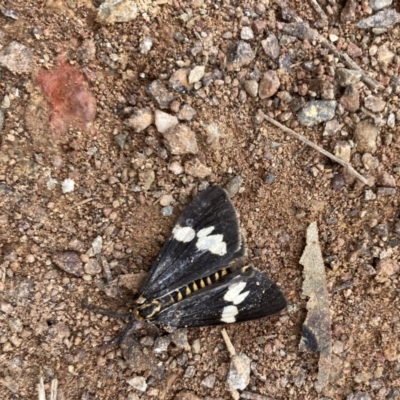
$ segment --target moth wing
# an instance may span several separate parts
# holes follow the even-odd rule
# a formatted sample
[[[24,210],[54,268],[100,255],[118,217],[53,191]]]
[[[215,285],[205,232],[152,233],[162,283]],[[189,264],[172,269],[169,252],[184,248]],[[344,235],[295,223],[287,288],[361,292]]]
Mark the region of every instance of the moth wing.
[[[217,325],[247,321],[267,317],[277,313],[285,308],[287,303],[284,295],[277,285],[269,279],[267,275],[256,269],[248,267],[245,271],[242,269],[227,275],[219,282],[195,292],[183,300],[172,305],[156,316],[155,321],[165,325],[177,327],[191,327]]]
[[[147,300],[159,297],[198,279],[208,276],[227,266],[232,261],[244,255],[245,247],[241,236],[236,212],[225,191],[219,187],[211,187],[201,193],[187,206],[178,219],[169,237],[163,247],[157,259],[151,267],[141,291],[141,295]]]

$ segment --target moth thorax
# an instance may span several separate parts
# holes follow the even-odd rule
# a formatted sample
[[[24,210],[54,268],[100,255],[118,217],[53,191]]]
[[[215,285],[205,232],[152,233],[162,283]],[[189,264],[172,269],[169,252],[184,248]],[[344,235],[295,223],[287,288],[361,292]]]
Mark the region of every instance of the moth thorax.
[[[139,307],[138,310],[139,315],[144,319],[150,319],[156,315],[161,309],[161,304],[158,300],[154,300],[152,301],[144,304]]]

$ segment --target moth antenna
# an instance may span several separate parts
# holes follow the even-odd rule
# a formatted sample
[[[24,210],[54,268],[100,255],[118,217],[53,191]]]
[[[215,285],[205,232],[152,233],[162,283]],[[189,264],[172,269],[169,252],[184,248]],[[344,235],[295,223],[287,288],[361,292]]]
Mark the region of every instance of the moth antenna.
[[[132,317],[132,313],[117,313],[110,310],[102,309],[97,307],[92,304],[88,304],[84,303],[83,306],[88,309],[88,310],[101,315],[107,316],[113,318],[128,318]]]

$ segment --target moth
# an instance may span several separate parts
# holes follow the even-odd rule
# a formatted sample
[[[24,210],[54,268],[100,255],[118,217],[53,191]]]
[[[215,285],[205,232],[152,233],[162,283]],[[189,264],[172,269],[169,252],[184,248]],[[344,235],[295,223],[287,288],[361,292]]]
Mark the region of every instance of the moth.
[[[244,264],[243,260],[246,255],[246,248],[235,209],[224,189],[216,186],[204,190],[186,207],[176,222],[158,257],[151,268],[140,291],[141,304],[132,310],[128,326],[112,343],[120,342],[128,331],[138,329],[148,322],[158,325],[177,327],[195,327],[227,324],[258,319],[270,316],[279,312],[286,307],[286,298],[277,285],[268,278],[266,274],[251,266]]]

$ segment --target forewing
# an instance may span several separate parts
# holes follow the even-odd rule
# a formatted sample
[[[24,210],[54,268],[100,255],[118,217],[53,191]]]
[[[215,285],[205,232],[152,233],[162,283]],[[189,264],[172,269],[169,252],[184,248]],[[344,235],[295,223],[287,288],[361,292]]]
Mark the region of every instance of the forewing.
[[[196,280],[208,276],[224,267],[228,266],[229,262],[243,255],[245,250],[241,238],[238,221],[235,210],[225,191],[219,187],[212,187],[202,192],[187,206],[178,219],[169,238],[164,245],[157,259],[150,270],[141,291],[142,296],[147,300],[154,299]]]
[[[240,270],[228,275],[220,282],[195,292],[184,300],[174,304],[158,314],[154,320],[162,324],[177,327],[191,327],[216,325],[248,321],[270,316],[277,313],[286,307],[286,299],[282,292],[275,283],[270,280],[265,274],[254,268],[248,268],[244,271]]]

